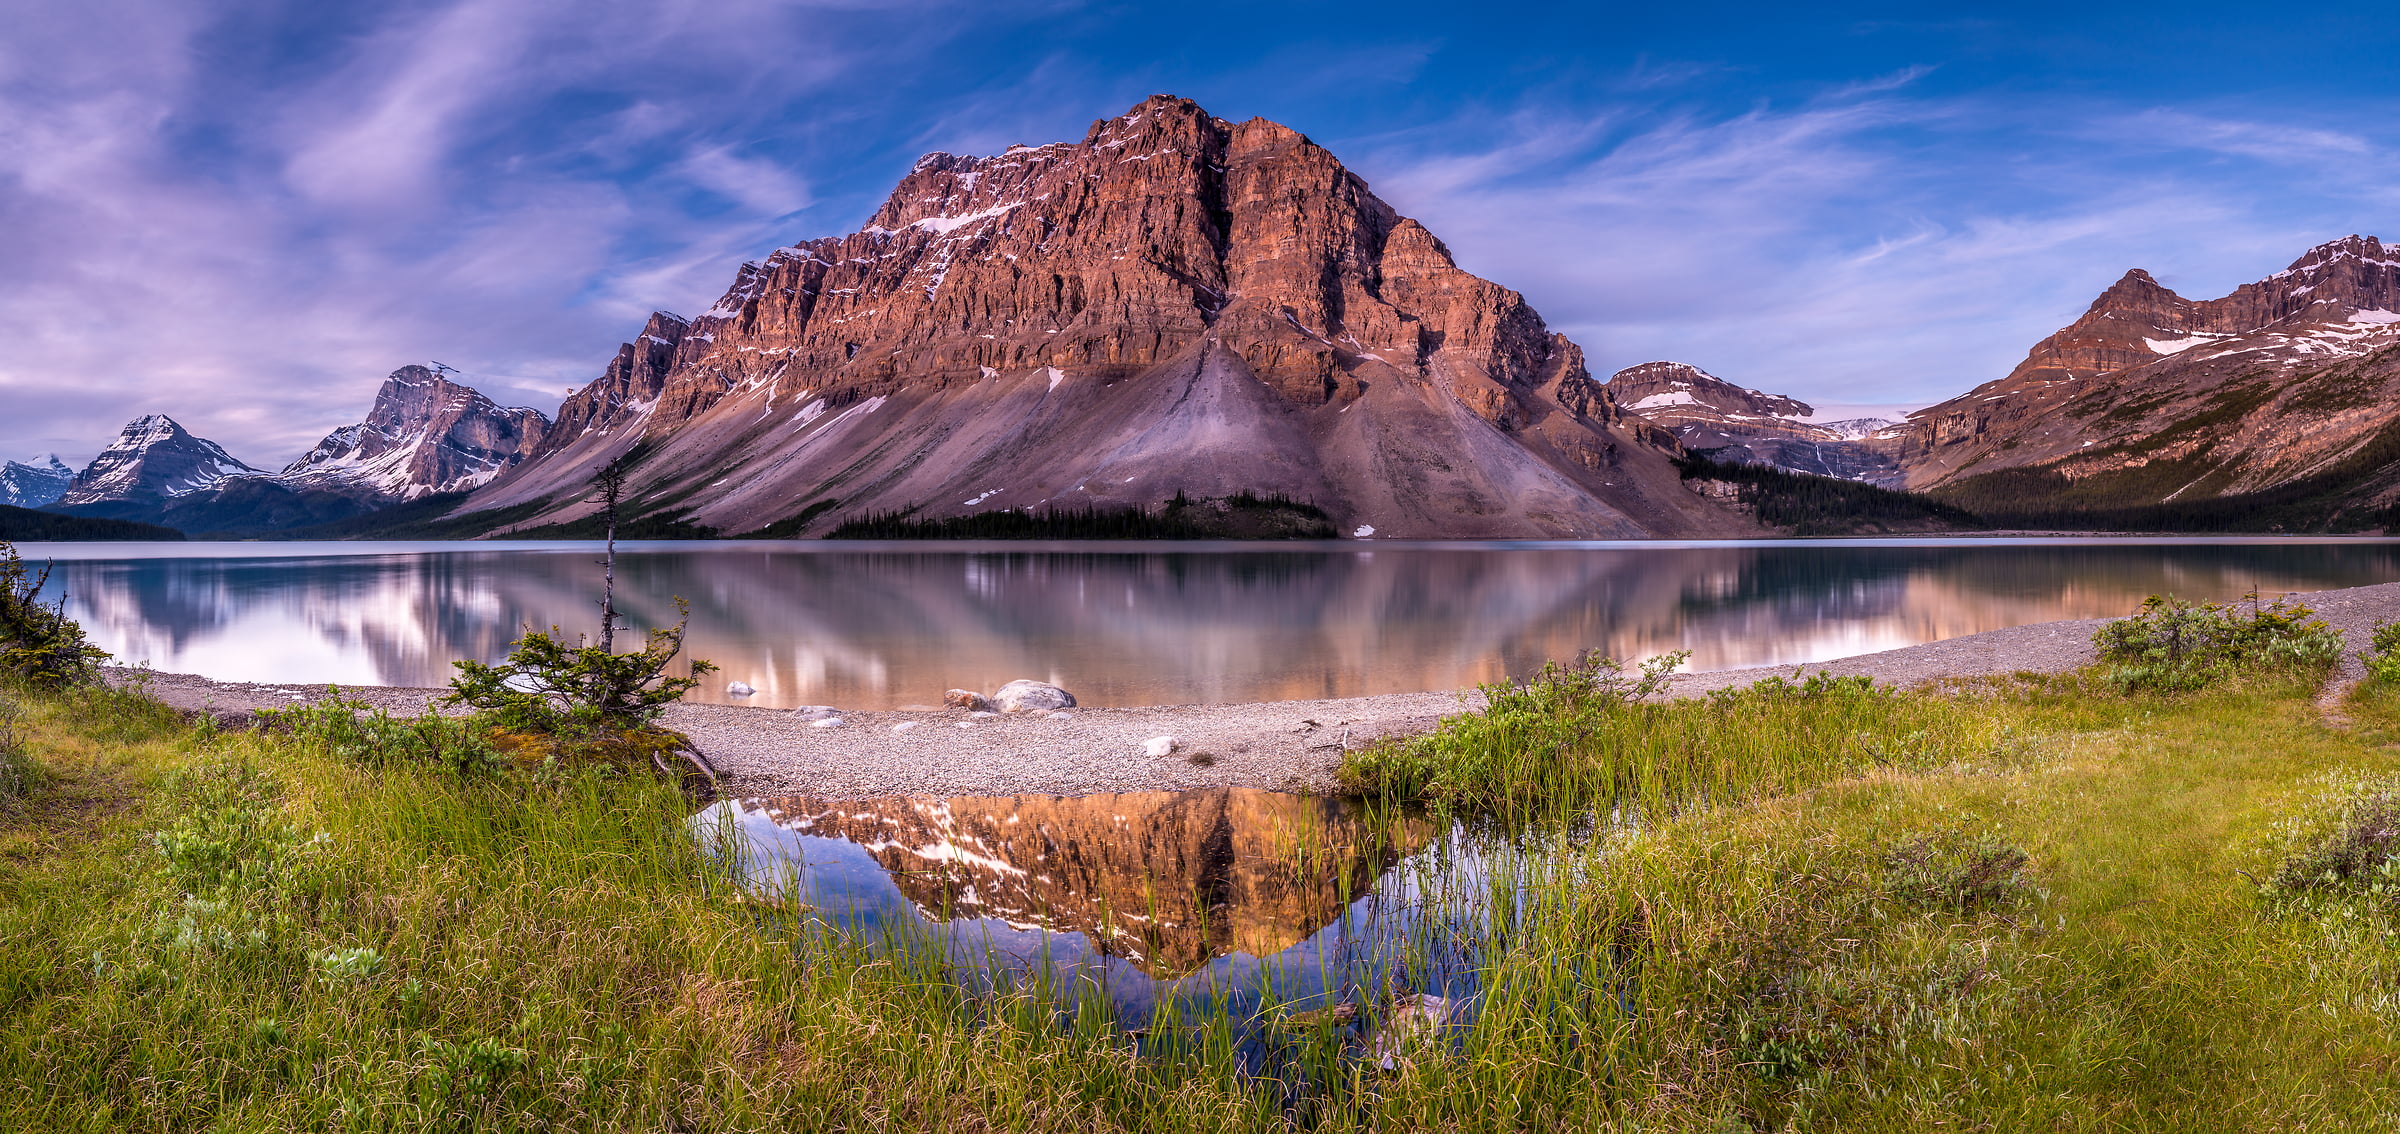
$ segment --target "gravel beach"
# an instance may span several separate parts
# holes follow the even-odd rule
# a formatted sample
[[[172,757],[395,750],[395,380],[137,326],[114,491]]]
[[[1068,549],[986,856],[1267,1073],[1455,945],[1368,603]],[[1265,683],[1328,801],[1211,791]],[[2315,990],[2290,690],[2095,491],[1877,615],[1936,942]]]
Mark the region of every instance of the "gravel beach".
[[[916,795],[1080,794],[1227,785],[1290,790],[1328,787],[1343,751],[1383,736],[1428,730],[1444,716],[1481,706],[1480,695],[1467,691],[1243,704],[1074,709],[1060,714],[974,715],[961,711],[810,711],[693,704],[672,707],[663,723],[688,735],[725,773],[727,793],[745,795],[798,793],[837,798]],[[2029,625],[1819,663],[1678,675],[1670,694],[1687,697],[1773,675],[1859,674],[1906,687],[1937,679],[2071,670],[2092,660],[2091,636],[2102,618]],[[222,683],[193,675],[151,673],[152,692],[177,709],[211,711],[237,724],[255,709],[293,705],[329,695],[328,685]],[[2400,619],[2400,582],[2299,595],[2349,640],[2336,686],[2361,676],[2357,656],[2378,623]],[[399,713],[421,712],[443,690],[365,686],[340,691]],[[1166,755],[1148,754],[1161,736],[1176,742]],[[135,670],[111,670],[112,681],[134,680]]]

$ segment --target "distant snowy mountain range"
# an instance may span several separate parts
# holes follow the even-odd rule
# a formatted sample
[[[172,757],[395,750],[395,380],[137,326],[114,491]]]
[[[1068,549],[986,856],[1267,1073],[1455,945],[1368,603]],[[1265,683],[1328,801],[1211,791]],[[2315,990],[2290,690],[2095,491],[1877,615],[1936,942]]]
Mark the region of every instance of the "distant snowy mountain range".
[[[538,410],[500,407],[479,392],[424,366],[410,365],[387,377],[364,421],[338,429],[280,471],[270,472],[248,466],[215,443],[193,435],[165,415],[146,415],[128,424],[105,450],[80,472],[70,474],[53,458],[49,468],[11,462],[0,473],[0,491],[13,491],[55,510],[77,515],[160,523],[192,532],[260,533],[344,519],[434,493],[462,492],[482,486],[528,456],[549,422]]]

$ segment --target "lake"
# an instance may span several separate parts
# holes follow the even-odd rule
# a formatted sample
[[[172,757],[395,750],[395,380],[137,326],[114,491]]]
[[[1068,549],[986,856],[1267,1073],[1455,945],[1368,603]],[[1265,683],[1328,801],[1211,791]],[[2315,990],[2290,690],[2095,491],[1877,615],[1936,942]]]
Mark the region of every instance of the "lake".
[[[2400,540],[2343,538],[2215,538],[1617,542],[1185,544],[1145,543],[976,544],[788,542],[620,543],[619,604],[640,627],[674,622],[677,597],[690,603],[689,650],[725,668],[696,699],[783,707],[818,703],[867,710],[937,704],[946,687],[990,689],[1019,676],[1056,682],[1090,706],[1234,702],[1460,689],[1521,674],[1589,647],[1627,658],[1689,648],[1697,669],[1800,663],[2052,619],[2123,615],[2154,591],[2212,600],[2400,581]],[[498,660],[525,625],[595,630],[600,576],[596,543],[441,543],[23,544],[28,559],[56,559],[51,591],[119,661],[243,682],[442,685],[455,658]],[[746,699],[726,696],[723,682],[740,679],[759,691]]]

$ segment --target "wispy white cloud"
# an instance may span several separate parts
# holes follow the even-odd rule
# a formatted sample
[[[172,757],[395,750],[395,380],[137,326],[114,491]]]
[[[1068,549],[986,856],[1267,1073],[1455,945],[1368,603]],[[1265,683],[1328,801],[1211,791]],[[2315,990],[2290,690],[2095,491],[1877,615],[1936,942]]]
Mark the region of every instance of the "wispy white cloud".
[[[1833,90],[1813,100],[1723,115],[1622,101],[1591,111],[1533,102],[1505,115],[1431,124],[1364,155],[1380,193],[1442,234],[1466,267],[1523,290],[1552,323],[1580,340],[1603,371],[1657,358],[1689,360],[1729,379],[1831,404],[1928,404],[2005,372],[2034,341],[2070,320],[2123,271],[2141,265],[2195,295],[2215,295],[2276,269],[2309,245],[2370,224],[2384,189],[2374,178],[2318,183],[2299,193],[2277,177],[2328,162],[2383,162],[2393,151],[2364,133],[2056,103],[2036,106],[1919,93],[1922,69]],[[2231,151],[2262,164],[2259,176],[2232,177],[2192,164]],[[2144,124],[2141,144],[2092,145],[2093,123]]]
[[[0,361],[0,399],[43,410],[0,423],[0,456],[49,449],[87,457],[133,414],[165,411],[258,464],[278,464],[332,426],[356,419],[385,372],[433,357],[464,367],[497,398],[551,407],[564,386],[590,379],[645,312],[722,288],[734,262],[780,240],[776,225],[814,201],[805,171],[751,151],[751,140],[776,136],[786,108],[880,51],[910,52],[955,26],[881,27],[904,6],[740,0],[458,0],[389,7],[358,32],[312,46],[319,54],[251,88],[201,62],[225,8],[104,0],[78,11],[31,11],[0,45],[0,224],[13,234],[9,280],[0,281],[0,329],[13,347]]]

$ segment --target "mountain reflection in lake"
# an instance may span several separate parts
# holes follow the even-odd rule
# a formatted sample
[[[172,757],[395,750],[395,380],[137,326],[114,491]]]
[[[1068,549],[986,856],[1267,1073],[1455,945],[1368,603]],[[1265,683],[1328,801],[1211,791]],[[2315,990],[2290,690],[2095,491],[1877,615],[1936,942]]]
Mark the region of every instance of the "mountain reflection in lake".
[[[1241,1020],[1262,997],[1308,1005],[1379,995],[1395,972],[1416,990],[1454,997],[1470,994],[1471,960],[1441,940],[1475,922],[1469,904],[1486,894],[1483,859],[1473,845],[1415,816],[1342,800],[1242,789],[1214,788],[1180,793],[840,801],[795,798],[730,800],[714,805],[694,820],[706,843],[736,846],[746,887],[793,903],[865,943],[926,943],[1000,986],[1041,972],[1056,989],[1101,991],[1121,1021],[1140,1021],[1159,1009],[1233,1010]]]
[[[1056,681],[1091,706],[1257,701],[1469,688],[1595,647],[1624,658],[1688,647],[1695,669],[1817,660],[2049,619],[2125,614],[2150,592],[2214,598],[2400,581],[2400,543],[2356,540],[1953,540],[1711,544],[893,545],[686,543],[623,544],[617,595],[638,625],[672,621],[676,595],[691,601],[689,649],[759,691],[743,704],[881,709],[935,702],[946,687],[992,688],[1019,676]],[[439,686],[457,657],[496,661],[525,625],[591,628],[600,575],[592,545],[421,544],[27,545],[30,558],[55,557],[71,613],[122,660],[231,680]],[[721,680],[696,696],[727,701]]]

